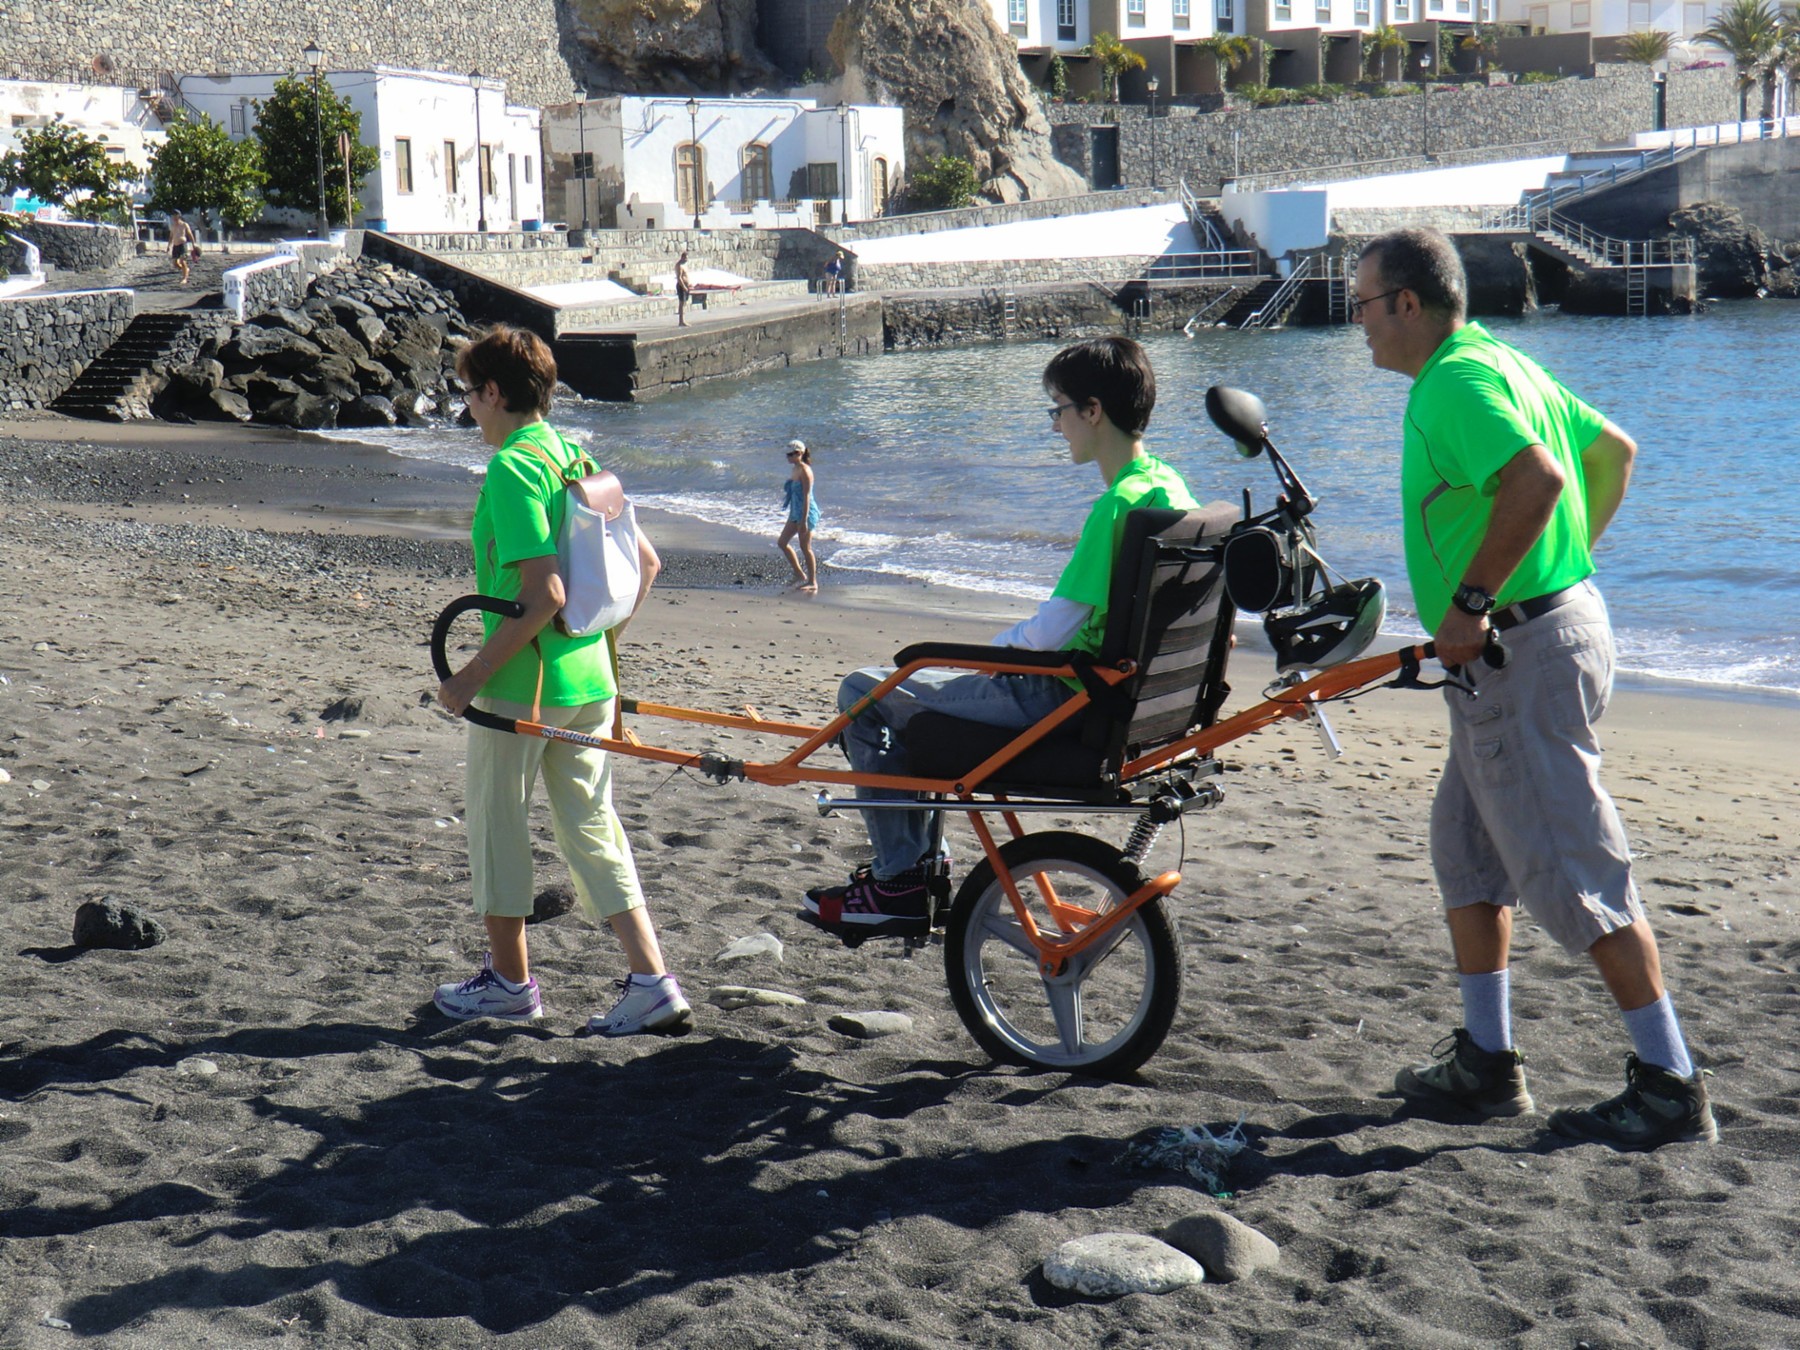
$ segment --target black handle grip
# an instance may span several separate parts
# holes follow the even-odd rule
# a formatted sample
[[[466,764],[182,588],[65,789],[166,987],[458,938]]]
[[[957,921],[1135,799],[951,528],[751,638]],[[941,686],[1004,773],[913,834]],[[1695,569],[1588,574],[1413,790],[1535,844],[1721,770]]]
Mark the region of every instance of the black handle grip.
[[[1490,668],[1501,669],[1507,664],[1508,654],[1497,630],[1489,628],[1486,635],[1486,641],[1483,652],[1483,659]]]
[[[465,613],[477,609],[495,613],[507,618],[521,618],[525,612],[525,606],[517,601],[476,594],[470,594],[458,598],[445,607],[434,622],[430,640],[430,650],[434,671],[442,682],[452,675],[446,648],[449,631],[455,620]],[[509,733],[516,731],[516,720],[497,716],[470,706],[461,715],[473,724]]]

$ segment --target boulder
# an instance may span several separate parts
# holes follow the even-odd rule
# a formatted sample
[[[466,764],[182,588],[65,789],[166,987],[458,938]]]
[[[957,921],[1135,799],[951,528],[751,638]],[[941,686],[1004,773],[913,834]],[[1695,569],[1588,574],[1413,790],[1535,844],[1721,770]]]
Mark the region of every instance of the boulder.
[[[329,429],[335,426],[340,404],[337,399],[327,396],[315,395],[302,390],[291,396],[275,400],[263,410],[259,420],[272,424],[303,430]]]
[[[374,427],[395,425],[398,420],[393,403],[378,394],[365,394],[354,397],[340,408],[337,421],[338,427]]]
[[[1670,236],[1686,235],[1694,241],[1698,288],[1701,295],[1718,298],[1748,298],[1779,288],[1782,279],[1777,274],[1787,269],[1786,259],[1776,252],[1764,231],[1746,222],[1742,210],[1724,203],[1705,201],[1675,211],[1669,216]]]
[[[898,104],[906,109],[906,157],[914,165],[949,153],[971,163],[985,193],[1003,202],[1086,192],[1084,180],[1053,157],[1049,127],[1020,65],[1015,41],[1000,30],[987,0],[851,0],[830,32],[829,49],[844,73],[840,89],[850,103]]]
[[[312,337],[316,326],[312,319],[300,311],[282,306],[275,306],[270,309],[249,319],[250,324],[267,328],[280,328],[303,337]]]
[[[695,88],[741,90],[781,80],[757,48],[758,0],[566,0],[562,12],[570,33],[585,58],[583,64],[590,81],[606,88],[685,95]]]
[[[327,395],[345,403],[356,399],[362,394],[355,367],[345,357],[334,354],[323,354],[310,365],[294,373],[294,382],[311,393]]]
[[[276,403],[293,398],[303,393],[300,387],[291,380],[255,372],[240,380],[229,380],[227,388],[235,388],[243,395],[259,419],[265,417],[269,408]]]
[[[252,418],[252,408],[244,396],[228,389],[221,388],[213,391],[207,399],[213,411],[214,420],[227,420],[239,422],[249,422]]]
[[[350,296],[338,294],[331,297],[328,302],[331,313],[338,319],[339,323],[347,327],[352,326],[358,317],[375,317],[375,311],[372,307]]]
[[[388,327],[378,316],[371,315],[358,317],[352,324],[348,325],[360,339],[365,350],[371,353],[380,353],[392,340]]]

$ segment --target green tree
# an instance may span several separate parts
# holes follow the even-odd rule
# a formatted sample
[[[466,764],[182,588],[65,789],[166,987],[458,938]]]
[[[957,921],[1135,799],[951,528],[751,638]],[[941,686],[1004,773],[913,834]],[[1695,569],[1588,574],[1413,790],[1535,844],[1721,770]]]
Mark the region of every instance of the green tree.
[[[1121,75],[1132,70],[1144,69],[1148,63],[1142,55],[1128,47],[1115,35],[1108,32],[1099,32],[1094,35],[1090,43],[1082,49],[1082,54],[1094,56],[1100,62],[1104,95],[1108,102],[1118,102],[1118,82]]]
[[[1401,32],[1391,24],[1382,24],[1364,39],[1364,72],[1371,80],[1384,81],[1388,79],[1388,69],[1392,66],[1395,79],[1402,73],[1405,54],[1409,51],[1410,44]],[[1390,63],[1389,56],[1396,56]]]
[[[1461,49],[1473,52],[1476,58],[1476,68],[1478,72],[1500,68],[1499,44],[1502,39],[1520,36],[1522,30],[1511,24],[1478,24],[1473,30],[1461,38],[1458,45]]]
[[[1747,119],[1748,91],[1760,82],[1763,87],[1763,119],[1768,120],[1774,117],[1777,64],[1781,53],[1784,26],[1782,16],[1771,0],[1731,0],[1712,25],[1697,35],[1699,40],[1721,48],[1730,56],[1737,70],[1741,120]]]
[[[259,142],[249,139],[234,141],[221,124],[202,114],[195,116],[184,110],[168,128],[166,141],[152,154],[150,208],[160,210],[201,208],[218,211],[227,228],[241,228],[259,217],[264,205],[262,191],[264,180]]]
[[[1243,35],[1231,34],[1219,34],[1193,43],[1195,49],[1211,57],[1214,61],[1217,84],[1221,94],[1226,91],[1228,74],[1238,68],[1251,57],[1253,50],[1250,40]]]
[[[1672,37],[1670,33],[1660,30],[1640,30],[1628,35],[1621,44],[1620,52],[1626,62],[1651,66],[1668,58]]]
[[[130,222],[129,186],[135,176],[129,167],[111,160],[102,142],[59,120],[48,125],[23,131],[18,138],[18,148],[0,157],[0,192],[11,193],[22,188],[43,202],[63,207],[79,219],[123,223]]]
[[[979,184],[972,165],[965,159],[951,154],[934,159],[928,158],[909,172],[907,194],[909,210],[922,211],[963,208],[973,203]]]
[[[339,135],[347,133],[352,145],[350,178],[355,190],[380,163],[377,148],[360,143],[360,115],[322,80],[315,104],[313,80],[290,75],[279,80],[270,99],[256,101],[257,118],[255,134],[261,148],[262,167],[266,177],[268,203],[277,207],[313,212],[317,209],[317,153],[321,142],[324,150],[327,222],[350,222],[351,202],[345,191],[343,162],[337,151]]]

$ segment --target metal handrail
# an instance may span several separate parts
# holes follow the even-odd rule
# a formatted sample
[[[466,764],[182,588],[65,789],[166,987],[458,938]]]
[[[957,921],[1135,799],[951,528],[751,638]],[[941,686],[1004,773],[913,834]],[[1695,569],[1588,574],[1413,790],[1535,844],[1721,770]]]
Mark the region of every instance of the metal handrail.
[[[1205,244],[1208,251],[1221,252],[1230,251],[1229,242],[1221,236],[1208,214],[1202,209],[1201,200],[1183,176],[1178,182],[1179,197],[1186,217],[1191,227],[1197,224],[1205,231]]]
[[[1692,147],[1679,147],[1672,145],[1636,152],[1636,164],[1620,170],[1620,161],[1631,159],[1631,155],[1621,155],[1603,170],[1579,174],[1572,180],[1559,184],[1555,181],[1547,182],[1544,187],[1525,193],[1521,201],[1530,204],[1542,204],[1553,209],[1559,202],[1565,203],[1582,198],[1593,192],[1631,181],[1658,168],[1673,164],[1679,158],[1692,153]]]
[[[1592,266],[1604,268],[1682,265],[1693,262],[1693,240],[1686,235],[1664,240],[1623,240],[1600,233],[1579,222],[1539,204],[1522,204],[1484,212],[1479,229],[1488,231],[1536,234],[1593,256]]]
[[[1268,321],[1265,316],[1282,314],[1301,285],[1311,274],[1317,255],[1307,255],[1294,269],[1265,304],[1248,316],[1240,326],[1241,329],[1260,328],[1266,326]]]
[[[1195,326],[1216,310],[1235,300],[1243,288],[1232,285],[1193,314],[1183,326],[1183,333],[1191,336]]]
[[[1165,281],[1261,276],[1260,260],[1255,250],[1231,249],[1210,249],[1197,252],[1163,254],[1144,268],[1143,279]]]

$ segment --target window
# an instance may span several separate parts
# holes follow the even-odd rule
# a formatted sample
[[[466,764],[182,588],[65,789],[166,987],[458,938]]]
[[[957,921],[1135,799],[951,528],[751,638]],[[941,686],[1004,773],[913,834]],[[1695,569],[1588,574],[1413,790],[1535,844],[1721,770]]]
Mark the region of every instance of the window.
[[[239,102],[230,106],[229,111],[229,134],[234,137],[241,137],[246,135],[246,110],[244,105]]]
[[[1075,0],[1057,0],[1057,22],[1059,39],[1072,40],[1077,36]]]
[[[829,199],[838,197],[838,166],[834,161],[823,163],[808,163],[807,168],[807,195],[815,199]]]
[[[1354,16],[1354,23],[1358,25],[1365,25],[1371,23],[1371,13],[1370,0],[1355,0]]]
[[[571,171],[572,177],[582,180],[587,180],[594,177],[594,152],[577,152],[571,156]]]
[[[1027,0],[1008,0],[1007,10],[1009,26],[1025,27],[1028,21],[1027,8]]]
[[[480,190],[483,196],[490,197],[497,195],[496,184],[494,174],[493,147],[485,144],[480,147],[479,162],[479,172]]]
[[[752,143],[744,147],[742,153],[741,184],[741,197],[749,202],[773,199],[770,147],[765,143]]]
[[[1290,21],[1292,17],[1291,5],[1279,0],[1275,6],[1275,16],[1278,21]]]
[[[443,144],[444,177],[446,194],[454,197],[458,190],[457,157],[455,141],[445,140]]]
[[[1410,14],[1410,0],[1393,0],[1392,8],[1393,18],[1401,20],[1408,19]]]
[[[885,158],[875,157],[872,163],[872,201],[873,215],[878,217],[885,215],[889,194],[889,164]]]
[[[1686,3],[1683,7],[1683,32],[1688,35],[1696,34],[1708,27],[1706,7],[1705,3]]]
[[[528,155],[523,158],[524,176],[524,180],[529,186],[533,181],[533,164],[532,157]]]
[[[1173,0],[1173,15],[1175,26],[1184,28],[1190,25],[1190,0]]]
[[[403,194],[410,194],[414,191],[413,174],[412,147],[410,138],[396,138],[394,142],[394,162],[396,191]]]
[[[1571,27],[1577,29],[1587,29],[1591,23],[1591,4],[1586,0],[1575,0],[1571,5],[1570,16]]]
[[[1145,0],[1126,0],[1127,24],[1133,26],[1144,26],[1146,22]]]
[[[1234,19],[1233,0],[1215,0],[1215,27],[1222,32],[1232,31]]]
[[[702,212],[706,205],[704,155],[701,147],[693,143],[683,143],[676,148],[676,181],[678,201],[683,211],[692,216]]]
[[[1637,30],[1649,27],[1651,19],[1651,6],[1648,0],[1631,0],[1629,7],[1628,21],[1630,29]]]
[[[1322,24],[1331,22],[1332,12],[1330,2],[1326,0],[1326,3],[1317,3],[1315,7],[1315,20]]]

